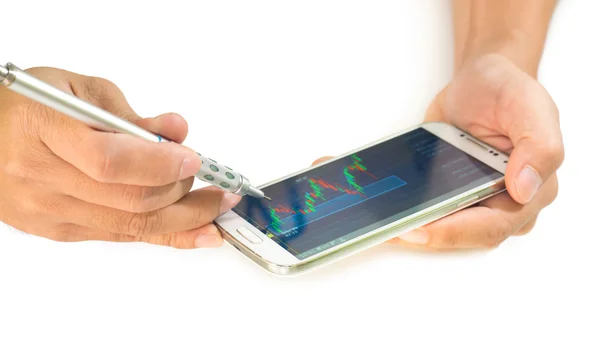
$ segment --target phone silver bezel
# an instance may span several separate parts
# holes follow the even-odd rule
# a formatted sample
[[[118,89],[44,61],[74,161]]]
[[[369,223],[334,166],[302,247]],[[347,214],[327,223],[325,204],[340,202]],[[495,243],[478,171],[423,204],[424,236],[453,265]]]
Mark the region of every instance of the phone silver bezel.
[[[388,240],[403,233],[431,222],[442,217],[501,192],[505,189],[503,177],[495,181],[482,185],[399,220],[328,249],[322,251],[303,260],[297,258],[257,229],[232,210],[215,220],[226,241],[264,269],[278,275],[296,275],[336,261]],[[482,142],[464,131],[445,123],[435,122],[429,122],[405,129],[356,149],[346,152],[318,165],[298,171],[263,185],[260,188],[275,184],[290,177],[307,172],[330,162],[396,137],[421,127],[425,129],[504,174],[506,169],[507,155]],[[261,243],[257,244],[251,243],[236,230],[243,226],[262,239]],[[471,202],[467,202],[476,195],[478,199]]]

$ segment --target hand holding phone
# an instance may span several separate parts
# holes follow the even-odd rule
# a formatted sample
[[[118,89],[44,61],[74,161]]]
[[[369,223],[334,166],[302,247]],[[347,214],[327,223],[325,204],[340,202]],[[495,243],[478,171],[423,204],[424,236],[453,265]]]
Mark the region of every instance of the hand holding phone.
[[[284,275],[301,273],[340,259],[419,227],[487,198],[504,190],[504,172],[508,156],[458,129],[445,123],[428,123],[396,134],[337,157],[319,165],[293,174],[260,187],[273,201],[245,198],[232,210],[215,221],[222,230],[225,239],[256,263],[271,272]]]
[[[484,248],[496,247],[511,236],[527,234],[534,227],[540,211],[552,203],[558,192],[558,183],[556,173],[564,158],[564,151],[557,107],[548,93],[538,81],[520,69],[507,58],[495,54],[481,57],[463,67],[446,88],[439,93],[426,113],[425,122],[438,121],[452,124],[467,131],[479,139],[510,155],[506,173],[507,192],[479,203],[478,207],[472,207],[443,218],[392,241],[413,248],[430,248],[434,250]]]

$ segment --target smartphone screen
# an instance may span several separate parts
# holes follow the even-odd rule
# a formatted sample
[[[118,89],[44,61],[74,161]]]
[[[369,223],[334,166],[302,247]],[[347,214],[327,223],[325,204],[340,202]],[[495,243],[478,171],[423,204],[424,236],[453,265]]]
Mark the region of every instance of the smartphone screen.
[[[273,201],[246,197],[232,210],[299,259],[303,259],[422,210],[481,185],[501,178],[503,174],[455,147],[423,128],[419,128],[298,175],[291,177],[262,189]]]

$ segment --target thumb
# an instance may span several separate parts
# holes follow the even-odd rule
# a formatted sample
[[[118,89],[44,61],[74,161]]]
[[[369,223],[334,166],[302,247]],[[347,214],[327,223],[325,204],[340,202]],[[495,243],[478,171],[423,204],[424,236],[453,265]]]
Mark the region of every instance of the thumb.
[[[558,110],[551,98],[541,85],[534,80],[521,87],[518,95],[523,98],[514,100],[512,106],[505,115],[510,116],[508,123],[507,133],[514,147],[509,159],[506,172],[506,187],[512,198],[523,205],[532,200],[543,183],[558,170],[564,159],[564,150],[558,115]]]

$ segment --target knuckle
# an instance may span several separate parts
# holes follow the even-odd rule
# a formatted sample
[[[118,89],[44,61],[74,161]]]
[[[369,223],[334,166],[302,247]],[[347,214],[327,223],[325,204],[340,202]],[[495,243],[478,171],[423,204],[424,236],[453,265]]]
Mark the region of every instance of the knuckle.
[[[164,236],[164,245],[170,247],[177,248],[181,248],[180,239],[179,241],[178,237],[176,233],[171,233]]]
[[[203,207],[198,207],[196,211],[195,217],[194,220],[194,225],[198,227],[203,226],[209,223],[213,220],[215,220],[209,217],[209,212]]]
[[[153,211],[155,212],[139,213],[133,214],[127,223],[125,231],[128,234],[136,236],[144,236],[160,232],[162,225],[162,217],[160,212]]]
[[[548,193],[548,196],[545,204],[548,205],[554,202],[558,196],[558,183],[555,181],[554,181],[550,183],[554,186],[550,186],[552,187]]]
[[[450,226],[445,229],[441,234],[441,240],[445,246],[451,247],[455,247],[460,245],[464,240],[465,233],[462,231],[453,226]]]
[[[74,241],[74,238],[72,234],[69,230],[63,229],[59,229],[55,230],[52,230],[45,235],[47,238],[53,241],[60,242],[70,242]]]
[[[34,216],[42,216],[50,214],[59,214],[63,203],[60,197],[55,195],[50,196],[34,196],[27,198],[23,199],[22,206],[23,211],[27,214]]]
[[[136,238],[136,241],[144,242],[149,243],[155,245],[166,246],[175,248],[179,248],[179,241],[177,238],[177,233],[168,233],[170,234],[157,235],[141,236]]]
[[[447,239],[447,245],[451,247],[456,247],[461,245],[464,241],[464,233],[460,231],[455,231],[453,234],[448,236]]]
[[[512,229],[516,226],[510,220],[506,219],[498,221],[489,228],[491,229],[486,232],[485,241],[483,245],[487,248],[493,249],[499,246],[511,235]]]
[[[118,87],[114,83],[107,79],[100,77],[91,76],[86,78],[85,83],[85,91],[88,98],[92,100],[99,101],[103,100],[107,95],[110,91],[115,89]]]
[[[61,209],[62,209],[62,201],[60,197],[58,196],[50,196],[46,197],[42,197],[38,199],[39,201],[37,202],[39,211],[42,213],[47,214],[59,214]]]
[[[557,166],[559,166],[563,163],[565,155],[564,151],[564,147],[562,141],[558,140],[545,140],[542,144],[540,149],[541,155],[545,158],[547,158]]]
[[[487,231],[486,240],[482,244],[483,247],[489,249],[494,249],[499,247],[500,245],[505,239],[502,234],[497,230],[492,230],[488,232]]]
[[[107,183],[111,181],[112,169],[112,160],[106,156],[102,156],[98,158],[96,163],[93,167],[91,174],[94,179],[100,182]]]
[[[541,195],[541,202],[542,208],[547,206],[551,204],[555,201],[558,196],[559,188],[558,180],[556,175],[552,175],[542,186],[543,192],[539,194]]]
[[[533,229],[535,226],[536,221],[534,219],[533,221],[523,226],[517,233],[517,235],[526,235],[530,233]]]
[[[141,167],[137,170],[139,178],[145,181],[151,182],[157,185],[164,185],[173,183],[177,179],[177,175],[174,174],[175,170],[166,168],[163,169],[164,164],[160,165],[157,165],[154,167],[145,166],[147,167]]]
[[[143,242],[142,238],[126,234],[118,233],[110,233],[108,241],[117,242]]]
[[[39,210],[38,205],[38,204],[33,197],[22,197],[19,202],[15,205],[15,211],[17,211],[17,213],[23,217],[30,217],[37,214]]]
[[[7,159],[0,169],[1,172],[13,181],[18,182],[49,181],[50,179],[48,174],[40,174],[40,172],[48,172],[53,170],[53,167],[48,155],[39,149],[25,146],[18,149],[14,148],[7,151]]]
[[[127,185],[123,190],[123,198],[127,204],[129,211],[137,213],[141,213],[151,211],[155,209],[157,205],[157,199],[155,196],[154,189],[150,187],[140,186]]]
[[[114,165],[115,160],[114,156],[110,155],[107,150],[99,148],[96,155],[91,156],[90,164],[88,175],[95,180],[100,182],[107,183],[112,182],[116,169],[114,168],[115,164]]]
[[[20,132],[22,131],[17,127],[24,122],[28,121],[26,117],[28,116],[27,112],[34,109],[41,105],[30,102],[32,101],[27,101],[23,98],[19,97],[16,97],[16,94],[10,93],[10,95],[3,95],[2,100],[4,102],[4,106],[1,108],[8,113],[3,114],[3,118],[2,125],[9,126],[10,130],[14,132]]]
[[[14,160],[7,163],[4,167],[5,174],[12,179],[16,181],[28,181],[32,180],[36,176],[30,168],[30,165],[27,165],[24,161],[20,160]]]

